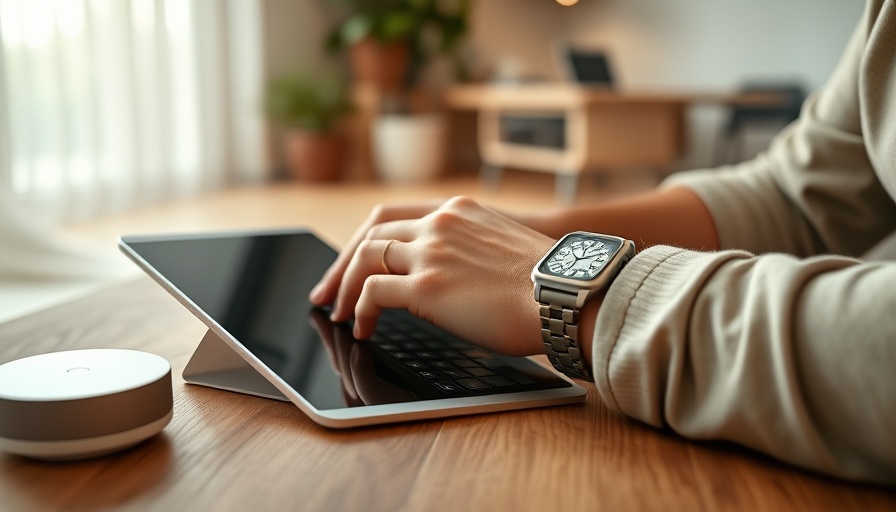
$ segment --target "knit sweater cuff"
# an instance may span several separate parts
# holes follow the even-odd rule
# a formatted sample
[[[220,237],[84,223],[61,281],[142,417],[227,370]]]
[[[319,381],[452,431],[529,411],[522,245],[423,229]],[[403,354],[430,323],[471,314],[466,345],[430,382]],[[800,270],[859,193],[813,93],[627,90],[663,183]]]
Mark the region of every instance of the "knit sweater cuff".
[[[696,269],[713,265],[719,258],[719,253],[703,253],[665,246],[656,246],[645,250],[632,259],[610,287],[599,312],[594,333],[592,357],[593,372],[598,392],[607,406],[640,420],[657,425],[657,411],[662,409],[661,398],[652,387],[668,370],[668,361],[660,363],[669,357],[643,358],[642,354],[657,350],[663,351],[662,340],[657,343],[658,331],[662,331],[662,319],[668,312],[669,303],[682,293],[695,289],[694,278],[702,273]],[[729,251],[733,254],[747,255],[739,251]]]

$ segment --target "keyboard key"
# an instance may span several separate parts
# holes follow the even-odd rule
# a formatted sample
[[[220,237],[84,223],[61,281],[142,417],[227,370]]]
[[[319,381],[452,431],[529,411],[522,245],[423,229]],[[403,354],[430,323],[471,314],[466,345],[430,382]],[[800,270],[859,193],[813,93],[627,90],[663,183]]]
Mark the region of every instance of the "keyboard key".
[[[501,359],[497,358],[491,358],[487,359],[476,359],[476,362],[486,367],[490,368],[503,367],[507,367],[507,363]]]
[[[473,359],[490,359],[492,356],[488,353],[480,349],[469,349],[463,351],[464,356]]]
[[[442,376],[437,373],[430,371],[419,371],[418,374],[422,377],[427,380],[438,380],[443,378]]]
[[[485,377],[481,377],[481,380],[485,382],[494,387],[505,387],[514,386],[513,382],[503,377],[499,376],[489,376]]]
[[[437,353],[428,351],[418,352],[418,356],[423,359],[430,360],[437,360],[441,359]]]
[[[412,352],[417,352],[422,351],[424,347],[420,343],[414,342],[409,341],[409,342],[404,343],[404,346],[405,350]]]
[[[458,369],[455,365],[446,361],[432,361],[430,364],[434,367],[440,369],[445,370],[449,370]]]
[[[475,361],[468,359],[459,359],[450,361],[455,365],[465,368],[482,368]]]
[[[464,369],[474,376],[480,377],[485,376],[491,376],[496,374],[488,369],[480,367],[470,367]]]
[[[454,393],[462,391],[461,387],[453,382],[447,381],[441,381],[433,383],[437,388],[445,392]]]
[[[461,353],[454,350],[444,350],[439,352],[443,358],[448,359],[462,359],[467,357]]]
[[[414,370],[424,370],[428,368],[428,366],[420,361],[412,360],[413,361],[408,361],[404,362],[405,365],[410,368]]]
[[[405,352],[392,352],[391,354],[394,359],[401,361],[411,360],[415,358],[412,354]]]
[[[472,376],[471,374],[458,368],[456,369],[446,369],[441,372],[454,379],[459,379]]]
[[[524,385],[534,384],[536,382],[526,375],[511,367],[506,365],[497,365],[490,368],[495,371],[495,372],[519,384]]]
[[[471,390],[486,389],[490,387],[489,385],[476,379],[470,378],[466,379],[461,379],[457,381],[460,384],[466,388]]]

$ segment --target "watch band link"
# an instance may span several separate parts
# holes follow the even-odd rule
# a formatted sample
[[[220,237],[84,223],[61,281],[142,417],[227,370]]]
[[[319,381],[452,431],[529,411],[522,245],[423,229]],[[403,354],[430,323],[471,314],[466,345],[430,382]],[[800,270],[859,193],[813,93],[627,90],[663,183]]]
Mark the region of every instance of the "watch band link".
[[[578,339],[578,310],[572,308],[539,302],[539,310],[542,326],[541,330],[546,352],[551,363],[559,371],[571,377],[593,382],[592,372],[583,362],[581,349]]]

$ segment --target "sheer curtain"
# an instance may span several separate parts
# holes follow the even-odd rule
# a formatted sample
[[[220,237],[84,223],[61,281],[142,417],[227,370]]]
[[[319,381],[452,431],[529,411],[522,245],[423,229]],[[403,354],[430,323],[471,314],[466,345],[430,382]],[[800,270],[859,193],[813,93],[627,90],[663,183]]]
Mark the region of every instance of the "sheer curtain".
[[[262,77],[259,0],[0,0],[0,34],[3,40],[0,73],[0,147],[4,161],[0,166],[0,182],[23,204],[57,220],[75,220],[145,204],[185,196],[238,181],[256,181],[265,177],[264,127],[259,115],[258,99]]]
[[[134,270],[110,247],[98,253],[56,238],[54,223],[75,221],[151,203],[187,196],[232,183],[264,180],[266,174],[265,133],[258,111],[262,79],[261,0],[0,0],[0,307],[0,322],[78,295]]]

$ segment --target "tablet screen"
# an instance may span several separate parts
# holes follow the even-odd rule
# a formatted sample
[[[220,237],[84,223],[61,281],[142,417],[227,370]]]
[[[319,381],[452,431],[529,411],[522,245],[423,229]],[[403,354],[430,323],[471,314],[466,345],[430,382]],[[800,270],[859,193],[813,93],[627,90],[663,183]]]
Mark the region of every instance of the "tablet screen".
[[[525,358],[504,357],[464,342],[402,310],[384,310],[372,340],[358,341],[352,337],[350,324],[334,324],[328,320],[328,311],[313,307],[308,299],[309,292],[336,257],[336,251],[309,232],[183,237],[124,237],[121,242],[142,259],[270,369],[319,410],[498,393],[567,387],[571,385]]]

